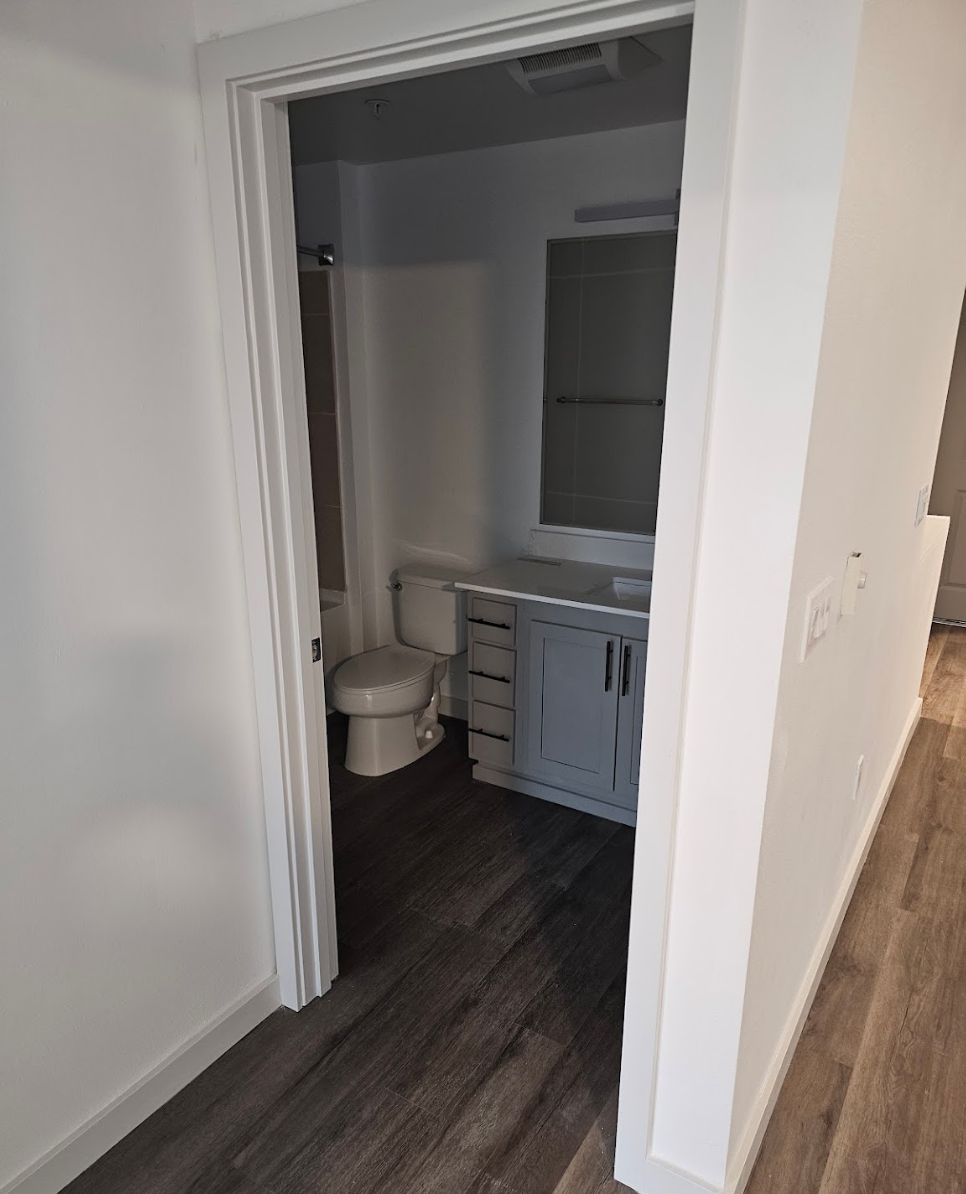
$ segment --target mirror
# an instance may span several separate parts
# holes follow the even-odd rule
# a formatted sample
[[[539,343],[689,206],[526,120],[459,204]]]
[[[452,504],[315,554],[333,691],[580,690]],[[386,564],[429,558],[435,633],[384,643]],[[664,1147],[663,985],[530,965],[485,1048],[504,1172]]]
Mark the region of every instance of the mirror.
[[[663,232],[557,240],[548,243],[548,253],[541,519],[544,524],[648,535],[654,535],[661,456],[676,242],[676,232]]]

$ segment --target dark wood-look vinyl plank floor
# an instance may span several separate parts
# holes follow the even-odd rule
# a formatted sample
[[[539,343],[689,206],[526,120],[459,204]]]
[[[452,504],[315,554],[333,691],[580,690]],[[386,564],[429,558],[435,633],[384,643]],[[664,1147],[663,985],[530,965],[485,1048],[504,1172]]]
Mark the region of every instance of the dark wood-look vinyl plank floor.
[[[923,672],[923,714],[900,771],[773,1113],[745,1194],[966,1194],[966,628],[934,626]]]
[[[611,823],[471,781],[462,724],[447,721],[447,740],[427,758],[393,775],[369,780],[343,769],[344,721],[334,716],[329,724],[341,970],[331,992],[298,1014],[277,1011],[69,1187],[69,1194],[619,1194],[613,1163],[633,833]],[[747,1189],[748,1194],[966,1194],[966,628],[935,628],[922,681],[925,706],[796,1051]]]
[[[70,1194],[511,1194],[615,1194],[626,1189],[613,1180],[613,1153],[634,832],[588,815],[472,781],[463,724],[447,719],[447,739],[427,757],[390,776],[362,779],[344,770],[345,720],[334,714],[328,722],[341,972],[330,993],[299,1013],[277,1011],[67,1188]]]

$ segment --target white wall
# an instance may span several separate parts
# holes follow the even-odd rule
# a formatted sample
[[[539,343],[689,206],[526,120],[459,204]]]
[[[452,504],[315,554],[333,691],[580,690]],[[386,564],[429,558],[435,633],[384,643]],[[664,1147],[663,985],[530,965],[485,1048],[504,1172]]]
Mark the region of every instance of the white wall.
[[[195,0],[195,22],[198,42],[230,35],[357,4],[363,0],[264,0]]]
[[[360,472],[369,469],[372,485],[372,587],[364,596],[366,626],[379,643],[392,640],[389,573],[411,559],[430,559],[472,569],[529,549],[529,530],[539,522],[547,239],[641,230],[645,221],[580,226],[572,219],[575,207],[642,197],[668,197],[679,187],[684,131],[681,122],[527,144],[348,168],[358,180],[361,214],[360,243],[347,249],[347,274],[361,268],[364,310],[353,316],[364,328],[366,378],[358,385],[350,373],[353,413],[364,404],[368,435],[353,445]],[[332,205],[326,186],[332,168],[320,164],[296,169],[301,234],[316,229],[316,212]]]
[[[964,183],[960,5],[933,0],[908,38],[909,12],[893,0],[859,3],[752,0],[745,6],[711,422],[692,637],[653,1131],[654,1156],[719,1190],[738,1179],[786,1033],[873,803],[914,704],[936,565],[932,531],[912,526],[918,487],[929,480],[966,267],[962,253]],[[850,550],[868,552],[869,587],[853,620],[835,625],[828,641],[803,665],[798,661],[806,593],[829,573],[838,583]],[[869,760],[862,792],[854,805],[850,789],[859,752]]]
[[[749,0],[744,6],[737,99],[712,385],[712,406],[696,577],[673,869],[652,1148],[663,1161],[721,1190],[726,1176],[759,848],[798,519],[858,33],[859,1]],[[822,86],[814,85],[819,62]]]
[[[0,1188],[274,971],[247,627],[194,55],[192,9],[185,0],[147,7],[108,0],[5,3],[0,44],[0,154],[7,165],[0,194],[0,512],[0,659],[0,780],[4,809],[0,856]]]
[[[917,8],[914,22],[902,0],[867,0],[864,11],[793,572],[765,818],[735,1101],[734,1132],[741,1137],[834,900],[843,882],[916,699],[943,544],[930,522],[914,527],[918,491],[932,476],[966,274],[966,70],[966,11],[959,0],[931,0]],[[830,574],[834,579],[837,605],[846,557],[861,550],[869,576],[854,617],[835,618],[829,640],[800,664],[804,594]],[[853,800],[853,783],[858,755],[866,756],[861,786]]]

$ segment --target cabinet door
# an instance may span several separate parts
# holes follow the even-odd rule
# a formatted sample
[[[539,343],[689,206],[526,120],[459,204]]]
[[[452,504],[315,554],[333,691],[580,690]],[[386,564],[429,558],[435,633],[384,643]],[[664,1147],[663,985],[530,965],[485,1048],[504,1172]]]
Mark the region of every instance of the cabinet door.
[[[530,633],[528,769],[570,785],[609,793],[613,790],[618,692],[618,635],[533,621]]]
[[[647,648],[647,641],[625,638],[621,639],[621,652],[618,684],[619,697],[614,795],[613,802],[629,808],[637,808]]]

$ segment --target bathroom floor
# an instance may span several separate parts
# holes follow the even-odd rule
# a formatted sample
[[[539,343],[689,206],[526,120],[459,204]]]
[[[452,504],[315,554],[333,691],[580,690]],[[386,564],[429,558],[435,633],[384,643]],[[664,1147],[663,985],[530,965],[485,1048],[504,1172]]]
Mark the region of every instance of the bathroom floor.
[[[611,1178],[634,831],[591,816],[472,781],[463,723],[446,719],[447,739],[428,756],[391,776],[355,777],[343,769],[345,719],[333,714],[329,726],[341,974],[330,993],[298,1014],[280,1009],[67,1189],[74,1194],[314,1194],[322,1189],[351,1194],[613,1194],[626,1189]]]

